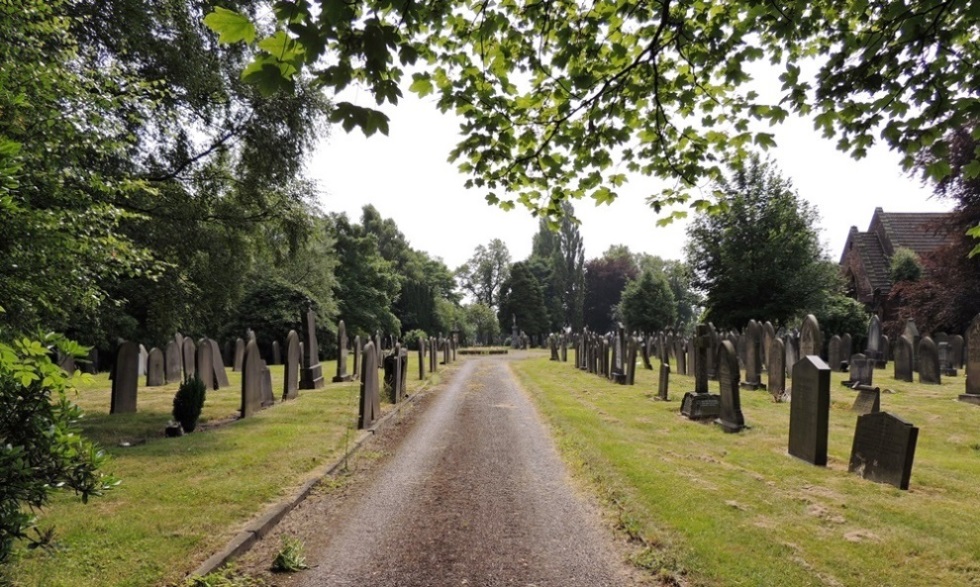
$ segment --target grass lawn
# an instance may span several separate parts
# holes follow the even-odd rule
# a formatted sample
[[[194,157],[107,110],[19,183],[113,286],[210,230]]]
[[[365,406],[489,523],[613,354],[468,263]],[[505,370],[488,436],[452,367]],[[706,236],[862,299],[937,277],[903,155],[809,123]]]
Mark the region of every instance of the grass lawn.
[[[40,528],[55,528],[52,549],[19,550],[17,560],[10,565],[9,574],[16,586],[148,586],[176,582],[220,548],[253,517],[284,498],[336,458],[355,440],[360,383],[330,383],[336,369],[335,361],[322,362],[326,386],[319,390],[300,390],[299,398],[262,410],[254,417],[234,422],[240,403],[240,374],[228,371],[231,386],[214,392],[209,389],[198,431],[180,438],[168,439],[162,434],[169,419],[177,383],[153,388],[139,387],[137,414],[109,416],[110,383],[104,373],[78,385],[78,394],[73,398],[85,411],[83,433],[101,444],[112,457],[105,469],[121,480],[120,486],[85,505],[75,496],[61,494],[40,515]],[[440,372],[418,381],[417,353],[409,353],[408,394],[438,379]],[[281,397],[283,367],[272,366],[274,396]],[[381,404],[384,412],[392,410],[391,404]]]
[[[787,455],[789,403],[774,403],[765,391],[741,391],[741,406],[749,430],[727,435],[716,424],[691,422],[678,414],[683,393],[694,389],[693,378],[671,374],[669,402],[656,401],[657,369],[648,372],[638,365],[635,387],[621,386],[574,368],[571,363],[550,362],[544,353],[511,364],[556,432],[560,448],[577,476],[588,481],[618,513],[622,528],[650,546],[636,560],[669,580],[678,579],[693,585],[979,586],[980,574],[980,407],[955,401],[964,388],[964,377],[943,378],[942,386],[895,382],[892,368],[874,371],[875,385],[882,387],[882,409],[911,422],[920,429],[909,491],[867,481],[847,471],[856,418],[850,409],[856,393],[839,385],[846,374],[832,374],[828,467],[816,467]],[[718,382],[710,382],[709,391],[718,393]]]

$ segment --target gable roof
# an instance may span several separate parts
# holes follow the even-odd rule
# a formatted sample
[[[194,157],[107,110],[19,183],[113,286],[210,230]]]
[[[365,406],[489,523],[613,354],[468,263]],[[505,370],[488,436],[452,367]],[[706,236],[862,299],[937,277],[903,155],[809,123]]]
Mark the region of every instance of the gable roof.
[[[890,257],[898,247],[909,248],[920,256],[934,251],[949,243],[951,235],[944,225],[943,220],[950,218],[951,213],[913,213],[885,212],[880,208],[876,208],[875,214],[884,230],[888,243],[881,243],[886,247],[890,244],[890,250],[885,250],[886,254]],[[874,218],[868,231],[873,231],[874,223]]]

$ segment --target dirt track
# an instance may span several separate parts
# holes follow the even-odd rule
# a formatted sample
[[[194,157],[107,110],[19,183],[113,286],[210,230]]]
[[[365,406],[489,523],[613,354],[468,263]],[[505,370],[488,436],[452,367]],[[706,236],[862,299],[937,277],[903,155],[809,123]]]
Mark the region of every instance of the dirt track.
[[[416,409],[414,420],[382,450],[391,454],[356,475],[343,490],[316,497],[293,512],[279,532],[302,537],[306,543],[309,570],[288,578],[278,576],[275,583],[309,587],[358,585],[363,586],[614,586],[635,584],[636,575],[625,563],[594,508],[587,504],[568,483],[567,474],[538,415],[509,370],[506,359],[484,358],[465,360],[448,385]],[[275,545],[265,544],[267,554]]]

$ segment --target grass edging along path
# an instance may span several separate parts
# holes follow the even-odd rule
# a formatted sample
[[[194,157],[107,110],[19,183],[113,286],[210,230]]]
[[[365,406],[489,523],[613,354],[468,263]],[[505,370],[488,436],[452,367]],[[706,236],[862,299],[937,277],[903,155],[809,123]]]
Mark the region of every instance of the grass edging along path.
[[[560,448],[578,476],[584,477],[617,509],[623,529],[653,546],[639,562],[664,576],[691,585],[836,585],[857,586],[980,585],[980,534],[975,527],[980,515],[980,408],[955,401],[963,387],[963,377],[945,378],[941,386],[895,382],[890,368],[875,371],[875,384],[896,393],[882,393],[882,408],[921,428],[909,492],[868,481],[847,472],[856,416],[849,410],[856,393],[841,386],[842,373],[832,377],[828,468],[816,467],[787,455],[789,403],[775,404],[764,391],[741,392],[742,410],[751,429],[729,436],[716,426],[688,421],[679,415],[681,395],[693,388],[693,378],[670,375],[670,402],[655,401],[658,371],[637,370],[637,386],[619,386],[564,363],[549,361],[546,354],[511,365],[555,431]]]
[[[229,371],[230,387],[209,392],[202,420],[203,431],[175,439],[162,438],[177,384],[156,388],[139,387],[138,414],[108,416],[109,392],[105,374],[79,386],[79,394],[73,399],[86,410],[82,433],[97,439],[112,457],[106,469],[123,481],[116,489],[83,505],[74,496],[60,496],[40,514],[40,528],[55,530],[52,548],[27,551],[24,547],[6,571],[16,586],[148,586],[179,582],[271,506],[292,495],[333,463],[356,441],[359,382],[330,384],[329,377],[336,363],[324,361],[327,382],[322,390],[302,390],[298,399],[276,405],[248,419],[227,423],[237,410],[240,399],[240,375]],[[430,382],[438,382],[439,372],[419,382],[416,360],[410,354],[408,394],[416,393]],[[275,393],[281,393],[282,367],[271,367]],[[389,414],[393,406],[383,403],[383,411]],[[216,421],[222,425],[209,430]]]

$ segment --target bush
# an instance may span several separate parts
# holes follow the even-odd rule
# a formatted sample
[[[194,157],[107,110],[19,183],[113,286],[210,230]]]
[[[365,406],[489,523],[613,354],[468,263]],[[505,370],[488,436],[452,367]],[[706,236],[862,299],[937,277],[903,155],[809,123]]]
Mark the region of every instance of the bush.
[[[922,265],[918,256],[915,252],[908,248],[898,247],[895,251],[890,264],[890,276],[893,283],[897,283],[905,281],[914,282],[918,280],[922,274]]]
[[[86,350],[58,335],[48,335],[41,341],[22,338],[0,343],[0,480],[0,567],[8,559],[15,539],[24,537],[27,530],[35,525],[32,513],[48,503],[51,493],[59,489],[70,489],[81,496],[83,502],[113,487],[115,480],[99,471],[107,456],[94,445],[80,435],[77,423],[82,414],[80,409],[68,400],[69,381],[62,370],[48,357],[54,344],[64,352],[82,357]]]
[[[194,378],[189,378],[182,382],[174,398],[173,407],[173,418],[180,423],[185,432],[192,432],[195,428],[203,408],[206,397],[206,387],[203,381],[195,374]]]
[[[413,329],[404,334],[403,339],[403,345],[410,350],[418,350],[420,340],[424,341],[428,339],[428,335],[424,330],[418,329]]]

